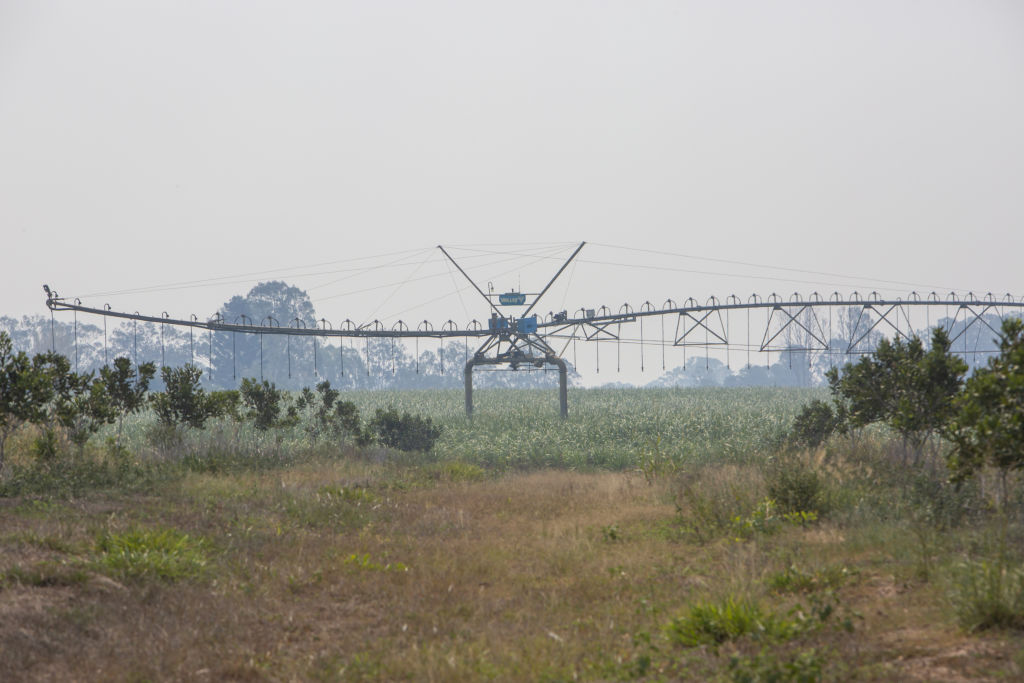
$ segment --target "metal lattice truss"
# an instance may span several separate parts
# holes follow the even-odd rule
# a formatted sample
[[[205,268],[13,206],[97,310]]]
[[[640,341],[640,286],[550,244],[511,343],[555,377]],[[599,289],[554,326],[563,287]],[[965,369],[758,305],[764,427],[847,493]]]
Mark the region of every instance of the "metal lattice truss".
[[[621,326],[650,317],[674,318],[675,331],[668,343],[678,347],[741,347],[763,352],[788,350],[829,351],[854,354],[866,352],[865,342],[879,334],[907,340],[918,332],[910,312],[915,311],[919,319],[922,309],[930,320],[933,311],[954,343],[969,334],[975,326],[984,326],[996,337],[1001,333],[990,322],[993,316],[1001,318],[1010,313],[1024,311],[1024,301],[1007,295],[1000,300],[991,294],[979,299],[970,294],[962,298],[953,293],[942,297],[933,292],[925,299],[914,291],[906,298],[884,299],[875,293],[865,299],[854,293],[847,299],[835,292],[827,301],[815,293],[805,300],[796,294],[786,302],[773,293],[765,301],[754,294],[746,303],[731,295],[723,302],[714,297],[702,305],[691,299],[679,308],[671,299],[659,310],[646,301],[637,311],[625,303],[619,313],[611,313],[605,306],[598,310],[579,309],[576,317],[547,321],[539,326],[548,338],[565,340],[562,351],[573,341],[622,341]],[[730,314],[760,312],[762,320],[759,343],[751,338],[752,326],[745,326],[746,341],[731,335]],[[844,331],[844,348],[838,349],[833,346],[835,331],[831,312],[841,310],[849,317],[853,311],[852,327]]]

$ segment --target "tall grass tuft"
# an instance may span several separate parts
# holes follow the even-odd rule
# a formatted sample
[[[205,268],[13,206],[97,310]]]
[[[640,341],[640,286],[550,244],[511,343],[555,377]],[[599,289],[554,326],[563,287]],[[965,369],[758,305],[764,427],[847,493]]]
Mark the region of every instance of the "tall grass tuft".
[[[948,597],[960,625],[970,632],[992,629],[1024,629],[1024,567],[1013,564],[1004,559],[992,561],[966,561],[952,567]]]
[[[825,512],[824,486],[818,468],[806,459],[794,454],[784,454],[773,460],[766,473],[766,483],[768,495],[776,504],[783,513],[813,512],[818,513]]]

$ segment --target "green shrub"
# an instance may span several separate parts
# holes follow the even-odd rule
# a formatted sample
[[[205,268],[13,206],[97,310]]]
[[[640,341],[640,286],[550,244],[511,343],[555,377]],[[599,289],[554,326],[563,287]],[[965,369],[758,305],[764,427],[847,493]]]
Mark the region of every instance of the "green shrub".
[[[400,572],[405,572],[409,571],[409,567],[403,563],[399,562],[390,562],[384,563],[372,560],[370,554],[367,553],[363,554],[352,554],[344,560],[343,564],[356,567],[361,570],[387,572],[391,571]]]
[[[117,430],[115,440],[119,446],[125,417],[138,411],[143,407],[150,382],[155,374],[156,366],[151,361],[134,367],[129,358],[122,356],[115,358],[113,366],[105,365],[100,371],[100,378],[104,385],[117,421]]]
[[[257,430],[265,431],[277,425],[280,421],[284,396],[284,392],[276,388],[274,384],[266,380],[260,382],[251,378],[243,378],[239,391],[241,400],[247,410],[245,417],[252,420]]]
[[[899,434],[918,460],[927,441],[942,429],[953,413],[953,399],[960,391],[968,364],[951,352],[951,342],[944,328],[938,327],[932,331],[931,345],[926,351],[923,342],[916,335],[908,340],[881,338],[873,354],[862,356],[857,363],[831,369],[827,375],[834,400],[850,426],[856,428],[882,421]]]
[[[209,393],[211,408],[214,417],[222,417],[229,418],[237,422],[240,418],[239,409],[241,401],[241,396],[239,390],[217,390]]]
[[[768,495],[778,506],[781,512],[810,512],[819,513],[824,511],[824,487],[818,471],[809,463],[797,456],[784,456],[774,459],[766,472],[766,482]]]
[[[160,373],[165,385],[165,392],[153,395],[153,406],[161,423],[173,427],[184,425],[198,429],[202,429],[208,419],[215,415],[216,407],[199,383],[203,372],[197,367],[192,365],[186,365],[179,368],[163,367]]]
[[[48,462],[36,461],[26,465],[13,465],[0,481],[0,497],[38,495],[56,498],[76,497],[86,490],[105,488],[114,488],[124,491],[144,491],[166,481],[176,475],[173,467],[165,463],[141,463],[129,461],[109,462],[87,458],[61,458]]]
[[[805,406],[796,417],[788,435],[787,442],[799,447],[816,448],[826,441],[840,426],[842,420],[834,411],[830,404],[819,399],[815,399]]]
[[[1010,316],[1002,321],[999,355],[990,359],[988,366],[975,372],[967,381],[963,392],[957,397],[951,418],[945,428],[945,435],[955,444],[948,457],[949,466],[958,482],[965,480],[988,465],[1000,471],[1001,499],[1005,502],[1009,495],[1008,475],[1011,471],[1024,469],[1024,409],[1024,320]]]
[[[407,412],[400,414],[392,406],[385,409],[377,409],[374,417],[368,425],[368,430],[376,436],[378,442],[383,446],[409,452],[414,451],[429,452],[441,434],[443,428],[434,424],[431,418],[411,414]]]
[[[720,603],[699,603],[692,605],[686,614],[673,619],[666,628],[666,634],[670,642],[687,647],[694,647],[703,644],[717,645],[753,633],[763,631],[766,615],[758,604],[747,599],[738,600],[730,597]]]
[[[53,389],[45,374],[34,364],[24,352],[15,352],[10,337],[6,331],[0,331],[0,471],[3,470],[5,459],[5,445],[8,437],[25,424],[38,423],[44,420],[46,415],[45,407],[52,397]]]
[[[43,463],[54,463],[58,458],[61,451],[61,444],[56,430],[48,427],[44,427],[33,441],[32,448],[33,454],[38,462]]]

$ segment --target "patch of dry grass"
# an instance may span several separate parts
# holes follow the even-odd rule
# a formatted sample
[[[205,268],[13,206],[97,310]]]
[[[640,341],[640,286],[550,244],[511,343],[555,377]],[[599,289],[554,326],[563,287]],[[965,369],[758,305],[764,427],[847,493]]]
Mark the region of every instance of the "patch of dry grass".
[[[958,629],[945,608],[939,584],[916,578],[913,558],[900,553],[914,543],[913,533],[897,524],[837,525],[826,520],[807,527],[793,525],[738,541],[727,530],[732,514],[746,514],[765,494],[764,476],[755,466],[709,467],[650,484],[637,474],[546,471],[482,478],[455,468],[404,468],[343,460],[258,473],[190,474],[156,495],[97,494],[67,503],[0,500],[0,680],[604,680],[651,678],[702,680],[784,669],[809,671],[836,680],[984,680],[1020,676],[1020,635],[971,636]],[[785,620],[833,606],[820,625],[778,643],[744,635],[715,649],[672,645],[664,627],[698,603],[732,598],[751,600]],[[95,557],[97,537],[130,529],[174,529],[203,545],[204,572],[174,581],[112,575]],[[803,590],[774,591],[770,578],[787,571],[825,578]]]

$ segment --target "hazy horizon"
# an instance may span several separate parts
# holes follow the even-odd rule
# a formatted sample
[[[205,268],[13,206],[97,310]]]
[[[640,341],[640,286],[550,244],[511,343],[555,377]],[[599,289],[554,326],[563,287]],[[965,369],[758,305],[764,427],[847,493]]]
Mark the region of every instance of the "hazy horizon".
[[[507,7],[477,3],[298,3],[6,2],[0,4],[0,219],[9,248],[0,277],[0,315],[44,314],[42,283],[92,305],[183,317],[207,314],[259,280],[282,279],[308,290],[319,312],[332,320],[481,318],[487,306],[452,275],[435,245],[445,244],[497,290],[540,287],[580,239],[589,244],[551,299],[550,309],[609,306],[759,293],[965,291],[1024,294],[1017,275],[1024,238],[1024,6],[1016,2],[753,2],[521,3]],[[528,254],[514,263],[488,252]]]

